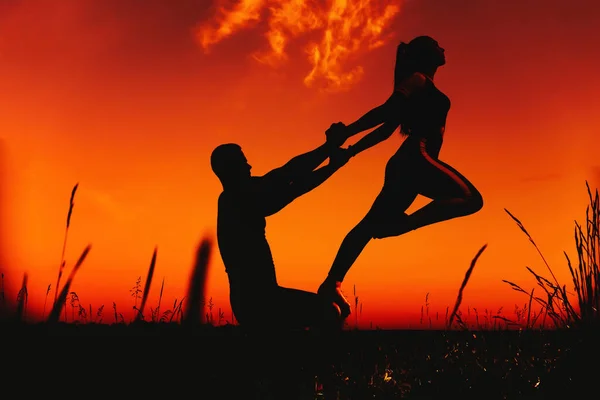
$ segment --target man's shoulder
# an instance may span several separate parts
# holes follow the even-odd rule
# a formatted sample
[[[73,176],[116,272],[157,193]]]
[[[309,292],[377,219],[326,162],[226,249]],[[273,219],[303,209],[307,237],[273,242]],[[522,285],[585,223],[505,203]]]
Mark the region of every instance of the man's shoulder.
[[[259,189],[263,180],[262,181],[262,177],[256,177],[252,176],[250,182],[250,184],[243,188],[232,190],[223,190],[220,194],[218,200],[219,207],[225,207],[238,205],[242,203],[246,203],[253,198]]]
[[[223,210],[231,207],[233,201],[235,200],[236,196],[234,196],[231,192],[224,190],[220,193],[220,194],[218,198],[218,207],[219,211],[223,211]]]

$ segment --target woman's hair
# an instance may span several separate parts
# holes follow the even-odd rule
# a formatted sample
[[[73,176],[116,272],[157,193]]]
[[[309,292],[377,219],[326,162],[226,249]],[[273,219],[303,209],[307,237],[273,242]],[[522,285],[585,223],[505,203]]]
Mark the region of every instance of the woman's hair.
[[[401,81],[405,79],[413,73],[415,68],[414,64],[408,55],[408,44],[402,41],[397,48],[395,64],[394,75],[394,86],[396,87]]]
[[[417,36],[408,43],[402,42],[398,45],[397,49],[394,73],[394,84],[395,86],[421,68],[423,64],[427,62],[430,55],[431,50],[436,43],[434,39],[428,36]]]

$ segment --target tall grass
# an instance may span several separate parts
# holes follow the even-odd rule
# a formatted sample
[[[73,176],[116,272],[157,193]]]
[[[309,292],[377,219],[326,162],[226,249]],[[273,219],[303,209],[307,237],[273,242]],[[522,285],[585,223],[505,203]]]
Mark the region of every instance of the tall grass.
[[[130,289],[130,293],[131,295],[134,299],[134,303],[133,310],[138,314],[139,314],[139,310],[137,304],[138,299],[142,298],[141,297],[142,290],[141,285],[141,276],[139,276],[136,280],[134,287]],[[134,314],[132,321],[136,318]]]
[[[495,329],[497,321],[506,322],[506,327],[517,326],[532,328],[538,323],[545,328],[547,319],[556,327],[569,327],[600,326],[600,199],[597,188],[593,196],[588,182],[586,184],[590,203],[586,208],[586,224],[580,224],[575,221],[575,243],[577,251],[577,265],[573,264],[566,252],[564,252],[573,282],[575,293],[570,292],[565,285],[560,283],[532,236],[521,221],[505,208],[507,213],[527,237],[539,254],[551,278],[547,279],[530,268],[525,267],[533,275],[542,294],[536,293],[535,288],[527,291],[514,282],[502,280],[515,290],[527,295],[527,303],[515,311],[518,317],[517,323],[501,315],[501,310],[495,315],[485,310],[486,327],[491,320]],[[161,305],[165,281],[163,277],[156,309],[151,309],[151,322],[181,322],[191,326],[204,322],[212,324],[212,316],[207,314],[206,321],[202,321],[206,295],[206,283],[212,246],[210,238],[203,238],[197,249],[195,262],[190,278],[186,297],[175,301],[172,308],[161,313]],[[78,185],[76,184],[71,193],[61,263],[57,283],[55,300],[47,322],[57,322],[68,297],[74,277],[89,253],[91,245],[86,247],[71,272],[63,288],[58,290],[64,266],[64,255],[74,202],[74,198]],[[445,328],[450,329],[455,322],[462,328],[468,328],[459,309],[463,300],[463,294],[479,258],[487,247],[487,243],[477,252],[470,265],[461,284],[452,312],[446,309]],[[147,274],[140,307],[134,306],[136,312],[135,321],[144,320],[144,312],[149,294],[157,260],[157,248],[155,247]],[[17,299],[17,319],[23,319],[26,313],[28,296],[27,289],[27,274],[25,274]],[[362,308],[354,286],[355,327],[358,328],[358,315]],[[115,323],[124,322],[123,314],[117,312],[117,304],[113,303]],[[4,273],[0,285],[0,300],[5,301],[4,290]],[[96,318],[101,320],[103,305],[98,311]],[[479,314],[474,307],[475,318],[480,326]],[[223,312],[219,309],[219,323],[224,317]],[[46,299],[50,290],[49,284],[46,294]],[[91,304],[89,317],[92,318]],[[44,313],[47,305],[44,301]],[[436,314],[436,322],[440,316]]]
[[[16,321],[20,321],[24,320],[28,301],[28,292],[27,287],[28,279],[28,275],[26,272],[23,277],[21,288],[18,293],[17,298],[17,306]]]
[[[164,285],[164,278],[162,279],[161,288],[159,294],[158,303],[157,307],[154,311],[151,307],[151,318],[152,322],[159,322],[160,320],[160,309],[163,295]]]
[[[463,296],[463,292],[468,282],[473,271],[477,261],[483,252],[487,247],[487,243],[480,248],[480,249],[475,256],[471,262],[470,266],[467,271],[459,289],[457,297],[452,313],[451,313],[448,321],[447,328],[451,328],[452,324],[462,302]]]
[[[203,312],[203,307],[205,300],[206,281],[210,259],[212,244],[211,239],[204,238],[198,246],[196,256],[194,267],[190,278],[187,295],[187,299],[184,320],[185,325],[197,325],[201,323]]]
[[[600,326],[600,200],[597,188],[593,196],[587,180],[586,185],[590,204],[586,208],[586,218],[585,229],[575,220],[575,245],[577,252],[577,266],[574,268],[568,254],[564,252],[569,270],[573,281],[576,299],[576,308],[572,303],[570,298],[573,294],[567,290],[566,285],[561,285],[534,240],[521,221],[506,209],[507,214],[513,219],[539,253],[552,278],[552,281],[535,272],[532,268],[526,267],[529,272],[534,276],[538,286],[542,289],[544,296],[540,297],[534,295],[534,291],[527,291],[517,284],[507,280],[502,280],[515,290],[529,296],[530,312],[533,301],[541,305],[545,313],[544,318],[548,315],[555,327],[563,328]]]
[[[70,287],[77,272],[85,260],[88,254],[91,249],[91,245],[88,244],[77,261],[68,277],[67,281],[63,287],[51,311],[47,321],[50,323],[54,323],[58,322],[62,308],[64,305],[67,297],[69,293]]]
[[[157,247],[155,247],[150,264],[146,280],[142,299],[141,304],[136,317],[136,321],[141,321],[143,318],[143,313],[150,289],[156,263],[157,257]],[[162,287],[161,289],[161,295],[162,293]]]
[[[76,183],[73,188],[71,193],[66,221],[66,226],[63,239],[63,243],[61,257],[55,290],[54,305],[56,304],[58,297],[60,281],[62,277],[64,271],[65,265],[65,255],[67,243],[68,236],[72,214],[74,206],[74,198],[78,187],[78,183]]]
[[[49,284],[47,288],[47,290],[45,296],[44,302],[42,316],[42,320],[45,316],[46,308],[47,304],[48,296],[51,290],[51,284]]]

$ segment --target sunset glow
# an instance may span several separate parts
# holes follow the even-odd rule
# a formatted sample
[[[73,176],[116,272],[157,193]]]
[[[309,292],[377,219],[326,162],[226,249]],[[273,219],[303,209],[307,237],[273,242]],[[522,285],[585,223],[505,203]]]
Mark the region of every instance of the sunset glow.
[[[600,116],[599,35],[600,7],[585,1],[516,2],[480,1],[467,3],[437,0],[308,0],[146,1],[143,7],[132,1],[40,0],[0,2],[0,162],[2,166],[0,259],[7,299],[16,299],[24,274],[28,273],[28,317],[34,319],[48,313],[45,297],[50,284],[49,303],[53,300],[71,191],[78,182],[67,245],[65,277],[89,243],[93,246],[72,284],[82,304],[95,312],[104,304],[103,322],[113,322],[112,302],[128,320],[133,314],[132,288],[140,276],[143,283],[156,246],[156,268],[147,307],[155,307],[164,277],[163,305],[168,308],[185,296],[197,246],[203,236],[214,237],[220,184],[210,169],[209,156],[213,148],[223,142],[239,142],[257,176],[324,142],[326,129],[335,121],[351,122],[386,99],[391,92],[396,44],[422,34],[433,35],[446,50],[447,64],[435,75],[436,84],[452,101],[441,158],[469,178],[484,196],[484,207],[479,213],[369,244],[347,276],[344,291],[354,303],[353,286],[363,309],[357,320],[361,326],[418,327],[427,295],[429,316],[441,318],[454,301],[463,276],[476,252],[487,243],[464,293],[463,307],[503,311],[511,319],[515,305],[523,306],[528,298],[512,290],[501,279],[515,281],[530,289],[536,285],[526,266],[545,274],[547,270],[537,251],[505,212],[505,207],[525,224],[563,285],[572,286],[563,251],[575,255],[574,220],[583,221],[587,204],[586,179],[595,188],[600,187]],[[365,215],[382,185],[385,164],[403,140],[397,135],[356,157],[324,184],[266,221],[280,285],[316,292],[347,232]],[[226,275],[217,248],[212,253],[207,289],[217,311],[231,321]],[[410,211],[429,201],[420,197]]]

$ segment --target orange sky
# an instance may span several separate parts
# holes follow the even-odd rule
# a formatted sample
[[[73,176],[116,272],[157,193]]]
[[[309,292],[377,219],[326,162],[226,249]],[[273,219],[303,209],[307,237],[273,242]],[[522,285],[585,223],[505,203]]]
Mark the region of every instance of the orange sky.
[[[385,99],[391,89],[395,45],[424,33],[435,37],[446,50],[447,65],[437,73],[436,83],[452,100],[441,158],[465,174],[483,192],[485,208],[475,215],[424,228],[403,237],[371,242],[347,276],[345,292],[351,296],[354,284],[363,305],[359,323],[387,328],[416,326],[428,292],[431,314],[452,305],[468,265],[481,245],[488,243],[465,292],[463,304],[482,309],[504,307],[509,318],[515,305],[528,301],[500,281],[509,278],[529,289],[535,285],[524,266],[546,272],[536,251],[502,208],[507,208],[523,221],[564,283],[571,283],[562,251],[574,256],[573,219],[582,220],[587,202],[585,179],[600,187],[600,161],[594,158],[598,147],[600,77],[598,73],[600,36],[592,34],[600,23],[600,8],[592,0],[503,2],[497,1],[407,0],[387,9],[376,1],[350,0],[332,6],[332,1],[291,0],[273,8],[273,2],[253,0],[223,2],[226,11],[239,2],[241,7],[220,18],[215,2],[184,0],[173,2],[147,0],[142,8],[132,1],[0,1],[0,130],[8,168],[3,220],[6,262],[0,266],[8,287],[7,296],[14,298],[24,272],[28,271],[30,315],[41,314],[48,283],[54,288],[71,188],[79,181],[66,256],[70,268],[88,243],[93,247],[72,288],[85,306],[111,308],[113,300],[127,317],[134,303],[129,291],[139,275],[144,280],[155,244],[158,248],[157,268],[148,306],[156,305],[161,278],[165,278],[164,300],[168,304],[184,295],[195,249],[203,234],[214,235],[219,182],[209,168],[210,151],[221,142],[240,142],[257,175],[323,143],[325,129],[334,121],[350,122]],[[345,234],[364,215],[382,185],[384,165],[401,141],[398,135],[357,157],[320,187],[268,219],[267,234],[273,252],[280,285],[315,291],[326,273]],[[209,273],[208,294],[230,320],[226,275],[216,248]],[[423,241],[434,241],[437,250],[423,254]]]

